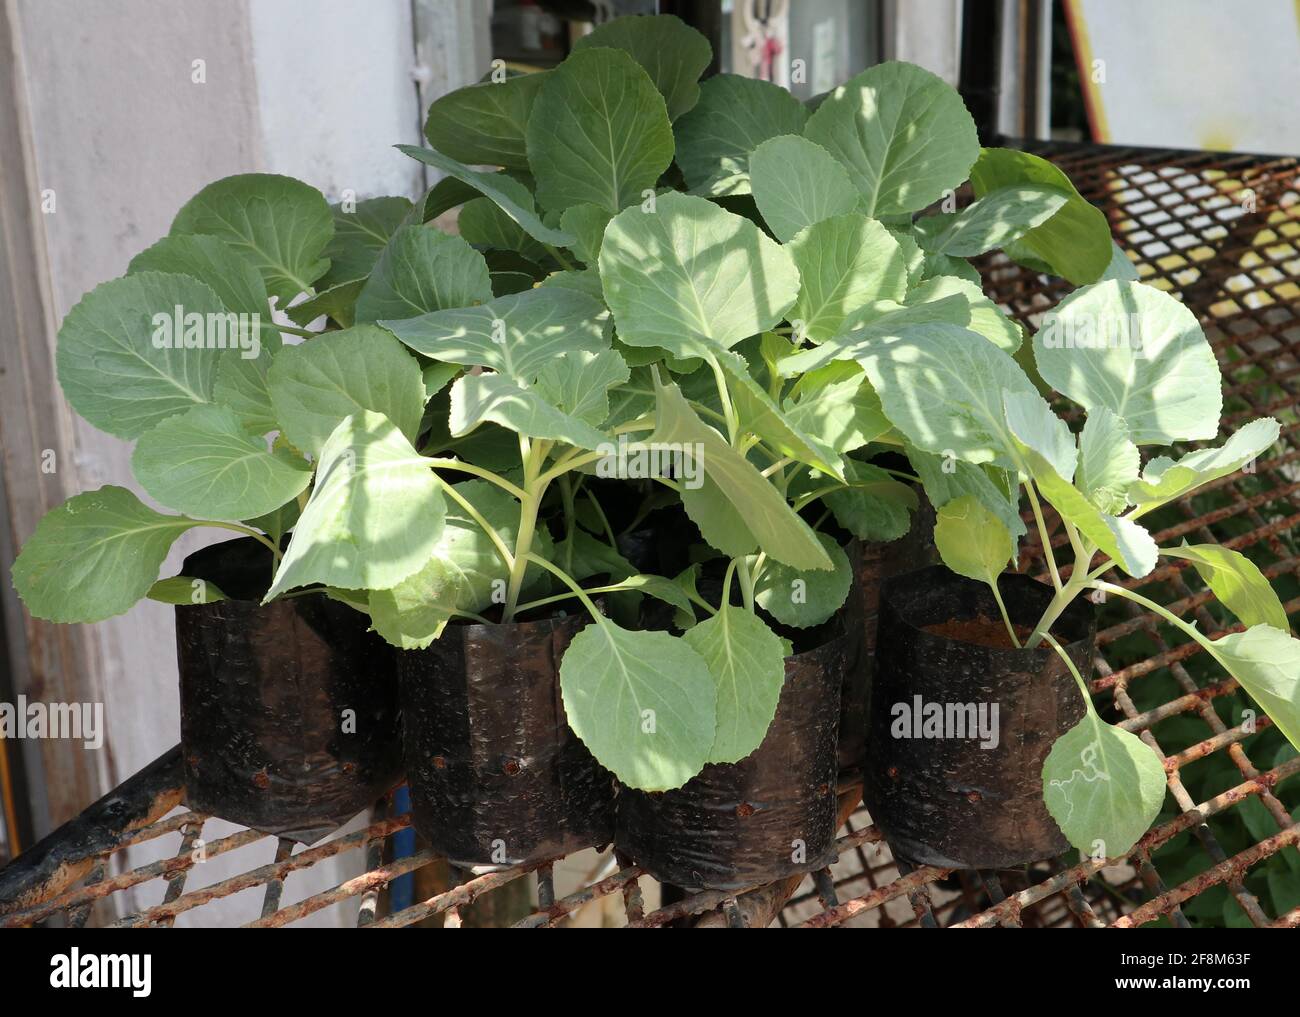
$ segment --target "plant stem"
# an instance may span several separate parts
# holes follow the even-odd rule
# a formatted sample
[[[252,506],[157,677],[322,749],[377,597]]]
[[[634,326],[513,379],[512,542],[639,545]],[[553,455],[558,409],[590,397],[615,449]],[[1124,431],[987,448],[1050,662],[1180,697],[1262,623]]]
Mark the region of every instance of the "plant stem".
[[[1064,585],[1055,595],[1033,631],[1025,641],[1024,648],[1033,649],[1041,642],[1044,635],[1079,593],[1090,584],[1085,569],[1076,568]]]
[[[440,478],[438,479],[447,495],[457,502],[470,518],[477,523],[493,543],[508,571],[513,568],[515,559],[497,530],[493,528],[475,507],[449,484]]]
[[[571,270],[575,267],[570,260],[560,253],[559,249],[552,246],[544,244],[546,251],[566,270]]]
[[[567,475],[559,478],[565,522],[565,560],[564,564],[566,571],[571,571],[574,537],[576,529],[576,521],[575,500],[572,480]]]
[[[1219,658],[1212,641],[1193,625],[1176,616],[1165,607],[1141,595],[1114,584],[1102,581],[1091,581],[1088,585],[1092,588],[1130,600],[1157,614],[1192,638],[1203,647],[1219,662]]]
[[[537,564],[562,581],[583,604],[597,623],[604,625],[609,624],[588,595],[569,574],[544,558],[530,552],[525,556],[528,562]]]
[[[737,572],[740,582],[742,597],[745,607],[750,612],[754,612],[754,581],[750,571],[748,561],[744,559],[736,559]]]
[[[519,442],[524,471],[524,491],[520,503],[520,519],[512,565],[509,574],[503,620],[507,623],[512,621],[515,613],[529,558],[529,553],[534,536],[541,497],[545,487],[538,479],[538,463],[535,454],[539,449],[532,448],[527,437],[520,435]]]
[[[1053,585],[1059,594],[1062,589],[1062,583],[1041,508],[1032,480],[1026,479],[1025,486],[1032,508],[1044,553],[1049,569]]]
[[[517,499],[522,500],[526,493],[521,488],[489,471],[455,459],[435,458],[424,458],[422,462],[434,469],[448,469],[467,473],[490,482],[505,490]]]
[[[733,447],[737,447],[739,426],[734,407],[731,400],[724,373],[715,356],[709,354],[707,361],[713,371],[728,430],[729,441]]]
[[[1021,644],[1018,639],[1013,625],[1011,621],[1006,607],[997,585],[997,577],[993,575],[992,580],[989,584],[1003,620],[1013,644],[1017,649],[1021,648]]]
[[[1045,633],[1044,638],[1051,646],[1065,663],[1070,672],[1075,679],[1084,699],[1086,711],[1091,714],[1095,714],[1095,709],[1090,692],[1085,681],[1072,660],[1059,643],[1050,633]]]
[[[618,550],[616,538],[608,519],[593,492],[589,489],[585,493],[600,521],[604,530],[607,540],[611,548],[616,551]]]
[[[279,332],[286,332],[290,334],[306,338],[315,338],[325,333],[322,332],[316,332],[305,329],[284,325],[276,324],[272,326]]]
[[[552,469],[538,477],[538,483],[544,486],[562,475],[589,463],[605,457],[605,452],[589,452],[575,456],[567,456],[558,462]]]
[[[202,525],[225,529],[244,534],[253,538],[268,548],[272,553],[274,561],[278,567],[282,556],[279,547],[265,535],[251,528],[234,523],[211,521],[202,521]]]

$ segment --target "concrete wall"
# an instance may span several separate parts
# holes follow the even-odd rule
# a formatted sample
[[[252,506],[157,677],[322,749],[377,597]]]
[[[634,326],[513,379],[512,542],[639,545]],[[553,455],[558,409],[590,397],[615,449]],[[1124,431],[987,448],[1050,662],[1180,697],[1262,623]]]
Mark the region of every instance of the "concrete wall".
[[[322,189],[332,202],[347,188],[359,196],[420,193],[423,170],[390,146],[419,141],[422,112],[412,77],[415,47],[410,0],[113,0],[9,0],[24,68],[35,180],[56,194],[56,213],[42,216],[52,316],[58,322],[86,290],[125,271],[130,258],[166,233],[175,212],[188,197],[214,179],[238,172],[263,171],[294,175]],[[172,609],[146,601],[128,614],[93,627],[93,683],[104,691],[108,734],[102,776],[110,785],[131,774],[179,740]],[[72,490],[88,490],[110,482],[132,487],[128,445],[77,420],[73,426]],[[247,852],[201,865],[195,883],[210,883],[239,862],[248,867]],[[219,538],[195,535],[177,545],[163,575],[191,549]],[[254,918],[258,902],[235,900],[220,919]],[[285,902],[312,890],[305,880],[287,886]],[[203,60],[206,82],[193,81],[195,60]],[[273,845],[266,843],[254,863],[270,862]],[[4,194],[4,200],[38,200],[35,195]]]

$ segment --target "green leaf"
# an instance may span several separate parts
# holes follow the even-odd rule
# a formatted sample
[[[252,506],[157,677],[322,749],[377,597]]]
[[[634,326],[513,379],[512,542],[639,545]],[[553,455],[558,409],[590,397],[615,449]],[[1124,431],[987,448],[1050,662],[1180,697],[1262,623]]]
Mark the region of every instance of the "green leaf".
[[[749,193],[748,166],[750,155],[762,142],[779,135],[802,135],[807,116],[806,109],[787,90],[769,82],[734,74],[717,74],[701,83],[699,103],[675,123],[676,161],[689,185],[694,189],[710,192],[716,182],[730,175],[736,177],[731,186],[732,193]]]
[[[1034,338],[1034,354],[1042,377],[1056,389],[1090,411],[1103,405],[1124,420],[1134,444],[1170,444],[1176,441],[1214,438],[1222,410],[1222,382],[1215,356],[1193,313],[1174,297],[1143,284],[1113,280],[1080,289],[1068,296],[1047,316]]]
[[[768,226],[780,241],[789,242],[802,230],[819,222],[854,211],[860,198],[845,169],[825,149],[797,135],[783,135],[763,141],[749,157],[749,170],[754,199]]]
[[[907,289],[906,263],[902,251],[893,236],[879,223],[855,213],[822,220],[800,232],[790,243],[790,249],[801,283],[798,297],[789,315],[798,335],[819,343],[841,333],[860,308],[883,300],[902,301]]]
[[[210,286],[224,307],[238,314],[258,316],[259,328],[257,335],[263,349],[273,352],[281,347],[281,338],[273,323],[266,286],[255,264],[228,244],[215,237],[198,235],[164,237],[131,260],[127,275],[149,272],[173,273],[190,276]]]
[[[1005,394],[1004,402],[1007,425],[1018,440],[1043,457],[1063,480],[1070,481],[1074,478],[1078,453],[1076,441],[1065,422],[1055,415],[1046,401],[1038,393],[1015,392]]]
[[[743,358],[729,351],[722,351],[715,355],[728,381],[727,387],[742,429],[758,437],[783,455],[811,466],[838,479],[844,479],[844,467],[835,451],[800,431],[770,397],[765,389],[753,379]]]
[[[911,284],[916,285],[927,280],[953,275],[977,288],[982,288],[982,278],[978,270],[965,260],[944,254],[925,253],[922,257],[919,273],[911,273],[909,277],[916,276]]]
[[[613,213],[644,199],[673,160],[673,136],[664,101],[645,71],[625,52],[605,48],[576,49],[559,67],[549,73],[538,94],[526,132],[528,160],[537,184],[537,200],[546,208],[560,211],[578,203],[592,203]]]
[[[219,363],[212,394],[214,402],[233,411],[237,416],[243,429],[253,434],[264,435],[278,426],[269,390],[268,375],[273,356],[270,350],[263,346],[256,358],[228,357]]]
[[[355,304],[366,281],[361,278],[335,285],[321,291],[311,298],[300,302],[287,309],[285,314],[297,325],[304,328],[321,316],[327,317],[342,327],[349,327],[355,323]]]
[[[440,636],[447,622],[459,612],[480,613],[495,601],[503,602],[509,572],[498,550],[482,527],[453,498],[447,498],[445,525],[429,557],[417,571],[389,589],[371,591],[370,610],[375,630],[388,642],[404,649],[424,648]],[[520,504],[506,492],[488,481],[473,480],[455,485],[454,490],[469,502],[510,548],[514,547],[520,516]],[[541,570],[534,565],[529,570],[536,574]]]
[[[775,561],[766,562],[755,582],[754,595],[756,602],[779,622],[797,628],[805,628],[821,624],[830,619],[845,602],[852,582],[852,570],[846,554],[832,538],[824,534],[816,535],[832,565],[831,569],[799,570]]]
[[[943,322],[900,328],[898,339],[869,345],[859,356],[888,418],[917,448],[978,463],[990,462],[1007,467],[1017,466],[1003,408],[1003,393],[1021,393],[1040,399],[1035,388],[1011,357],[974,332]]]
[[[980,152],[973,121],[957,92],[936,75],[908,63],[886,62],[866,70],[832,92],[808,120],[804,136],[821,145],[845,165],[862,197],[862,211],[874,218],[918,211],[963,183]]]
[[[846,453],[874,441],[889,431],[892,425],[885,416],[878,398],[858,365],[839,362],[802,376],[784,407],[786,420],[794,428],[838,453]],[[851,367],[852,373],[841,372],[842,367]],[[828,380],[823,383],[816,380],[819,374]]]
[[[612,216],[611,212],[605,208],[591,203],[579,203],[565,209],[560,220],[561,227],[577,239],[573,247],[574,252],[585,265],[596,267],[605,231]]]
[[[711,348],[728,348],[745,338],[768,329],[781,320],[798,295],[799,275],[789,254],[746,219],[723,210],[705,199],[670,193],[657,200],[655,212],[647,213],[634,206],[620,213],[609,223],[599,257],[601,281],[621,339],[630,345],[661,347],[678,356],[691,357]]]
[[[356,303],[355,320],[359,323],[375,322],[382,318],[409,318],[435,311],[484,303],[493,298],[488,268],[484,258],[463,239],[425,226],[406,226],[397,231],[382,252]]]
[[[477,197],[467,202],[461,209],[457,221],[458,234],[465,242],[478,248],[515,252],[532,263],[539,263],[548,258],[547,247],[530,236],[489,198]],[[462,306],[448,303],[442,306]],[[564,226],[568,233],[573,231]]]
[[[1009,566],[1016,553],[1015,540],[993,511],[988,510],[974,495],[964,495],[946,503],[938,509],[934,533],[935,545],[945,565],[953,572],[996,588],[997,579]]]
[[[929,230],[925,226],[938,216],[916,222],[916,233],[922,248],[931,253],[959,257],[973,257],[1003,246],[1053,217],[1070,200],[1071,192],[1056,187],[1039,184],[1002,186],[978,199],[951,219],[939,221],[939,229]]]
[[[420,366],[401,344],[376,325],[363,325],[325,334],[296,346],[286,347],[274,361],[269,372],[270,395],[283,432],[298,449],[317,458],[328,437],[345,417],[367,410],[384,415],[412,442],[417,435],[425,399]]]
[[[163,603],[180,606],[198,605],[215,603],[228,599],[225,593],[214,584],[202,579],[178,576],[156,581],[150,588],[147,594],[149,599]]]
[[[1128,431],[1123,421],[1106,407],[1100,407],[1088,416],[1079,438],[1079,458],[1075,484],[1103,513],[1118,514],[1128,505],[1126,491],[1138,478],[1139,452],[1128,436]]]
[[[1285,632],[1289,627],[1288,616],[1278,596],[1258,567],[1240,552],[1214,544],[1189,545],[1185,542],[1181,546],[1161,549],[1162,554],[1192,562],[1196,570],[1218,599],[1234,613],[1245,626],[1267,625]]]
[[[1280,433],[1280,426],[1276,420],[1267,417],[1255,419],[1240,428],[1220,447],[1195,450],[1174,461],[1166,457],[1155,457],[1148,462],[1141,479],[1131,486],[1129,494],[1143,512],[1184,495],[1198,487],[1234,472],[1264,452],[1276,442]]]
[[[511,75],[501,82],[489,81],[462,87],[439,98],[430,105],[423,132],[431,147],[462,163],[504,166],[511,169],[528,171],[525,138],[526,128],[539,90],[549,76],[545,73]]]
[[[285,534],[289,532],[299,519],[301,509],[298,500],[292,500],[287,502],[271,512],[258,517],[245,520],[246,525],[262,530],[272,541],[278,545]]]
[[[657,427],[648,441],[652,444],[680,445],[732,506],[743,506],[745,527],[770,557],[799,569],[826,569],[834,566],[811,529],[793,510],[779,491],[714,429],[702,422],[674,384],[664,385],[656,378]]]
[[[333,238],[324,253],[330,260],[329,270],[315,283],[317,292],[368,277],[388,241],[413,211],[412,202],[404,197],[387,196],[368,199],[346,206],[342,203],[330,206],[335,228]]]
[[[1164,768],[1158,756],[1135,735],[1103,722],[1091,711],[1055,743],[1043,764],[1042,777],[1045,806],[1069,841],[1082,852],[1115,857],[1125,855],[1150,827],[1163,803],[1166,785]]]
[[[871,541],[891,541],[904,535],[911,526],[910,513],[916,510],[918,501],[914,491],[879,467],[854,460],[847,460],[848,486],[824,495],[821,499],[839,524],[859,539]]]
[[[200,523],[186,517],[163,515],[144,505],[131,491],[112,485],[72,497],[43,516],[12,566],[12,583],[32,616],[57,623],[95,622],[124,613],[149,592],[176,537]]]
[[[1112,254],[1110,262],[1098,281],[1113,279],[1137,282],[1139,278],[1137,270],[1134,264],[1127,256],[1122,248],[1116,243],[1112,241]]]
[[[697,486],[685,486],[681,492],[681,504],[688,517],[699,529],[705,543],[727,557],[741,557],[755,551],[759,545],[758,537],[750,530],[744,514],[729,498],[720,486],[705,474]]]
[[[759,748],[774,717],[785,680],[784,652],[781,640],[763,621],[749,610],[724,604],[714,616],[686,631],[682,638],[703,658],[716,684],[716,732],[708,758],[711,763],[736,763]]]
[[[203,234],[217,237],[256,263],[270,295],[277,298],[279,308],[284,308],[297,294],[309,291],[330,265],[323,254],[333,235],[334,223],[330,208],[318,190],[290,177],[269,174],[245,174],[222,178],[202,189],[181,208],[172,224],[170,234]]]
[[[544,244],[559,247],[571,247],[575,238],[567,233],[546,226],[536,212],[532,196],[525,185],[504,174],[477,170],[437,151],[404,145],[396,145],[397,149],[407,155],[435,168],[467,185],[494,202],[530,236]]]
[[[1215,658],[1265,711],[1294,747],[1300,748],[1300,642],[1283,630],[1261,623],[1242,632],[1225,635],[1211,642],[1210,651]]]
[[[409,347],[431,358],[444,362],[489,368],[526,384],[531,384],[548,362],[565,353],[581,351],[598,352],[608,347],[600,320],[604,310],[598,301],[578,290],[559,287],[545,287],[497,298],[482,306],[439,311],[400,321],[386,320],[379,323]]]
[[[268,450],[265,438],[247,434],[234,411],[220,406],[199,406],[163,422],[140,437],[132,457],[132,469],[141,486],[160,503],[189,515],[232,520],[253,518],[273,511],[305,490],[313,474],[310,464],[282,449]]]
[[[937,323],[965,328],[973,331],[971,297],[961,280],[943,280],[943,285],[952,285],[953,291],[944,296],[936,294],[913,305],[902,305],[888,299],[859,309],[849,324],[855,326],[842,335],[834,337],[813,348],[803,350],[783,359],[779,365],[780,374],[789,377],[819,369],[835,361],[856,360],[879,347],[881,340],[894,340],[911,334],[913,329]],[[991,331],[987,321],[980,326]]]
[[[68,312],[59,331],[56,359],[58,381],[71,407],[95,427],[120,438],[133,439],[165,419],[198,404],[211,403],[218,365],[223,358],[240,358],[239,331],[228,319],[229,312],[209,286],[189,276],[143,272],[100,284]],[[185,316],[198,315],[192,328],[182,321],[179,335],[173,321],[177,305]],[[218,340],[226,341],[227,349],[214,348]]]
[[[605,47],[626,51],[646,72],[664,98],[670,119],[674,120],[694,107],[701,96],[698,81],[713,58],[708,38],[673,15],[623,16],[598,26],[574,42],[573,52],[595,47]]]
[[[1005,528],[1017,539],[1026,533],[1026,527],[1019,513],[1018,498],[1019,485],[1007,471],[995,467],[974,465],[960,460],[938,456],[908,446],[907,455],[921,482],[927,498],[936,509],[966,494],[972,495],[988,510],[994,514]]]
[[[609,390],[629,380],[631,371],[620,355],[614,349],[597,352],[578,350],[568,352],[546,364],[539,373],[535,387],[541,397],[563,412],[595,427],[600,425],[609,417]]]
[[[1022,248],[1036,257],[1052,273],[1063,277],[1076,286],[1086,285],[1098,280],[1111,262],[1113,244],[1107,219],[1103,213],[1080,196],[1066,174],[1047,160],[1021,151],[999,148],[984,148],[970,171],[971,180],[977,199],[1003,188],[1020,185],[1044,185],[1065,191],[1069,196],[1067,203],[1047,221],[1035,227],[1014,243],[1016,260]]]
[[[1136,577],[1147,575],[1156,565],[1158,548],[1147,530],[1128,517],[1117,517],[1103,512],[1061,474],[1060,467],[1068,460],[1070,467],[1074,465],[1056,439],[1046,432],[1041,421],[1035,422],[1036,414],[1025,409],[1030,405],[1030,398],[1007,396],[1007,421],[1025,468],[1046,500],[1053,505],[1064,519],[1077,527],[1084,536],[1129,574]],[[1042,401],[1036,392],[1031,399]]]
[[[560,667],[561,696],[569,724],[598,760],[626,786],[654,792],[677,788],[696,775],[708,760],[716,733],[716,683],[703,658],[683,640],[664,632],[630,631],[604,619],[583,629],[568,646]]]
[[[924,281],[907,292],[906,303],[910,307],[929,305],[944,319],[978,333],[1009,354],[1014,354],[1021,345],[1024,337],[1021,327],[1005,315],[994,301],[985,296],[977,284],[961,278],[950,276],[939,276]]]
[[[612,444],[610,438],[584,421],[550,405],[539,391],[524,387],[509,377],[495,373],[464,374],[452,385],[449,424],[452,436],[466,435],[487,420],[525,436],[563,442],[591,450]]]
[[[438,481],[399,429],[383,414],[362,410],[340,422],[326,440],[320,453],[316,481],[264,603],[290,589],[316,583],[347,589],[382,590],[392,588],[419,569],[430,557],[444,526],[445,504]]]
[[[607,576],[611,582],[620,582],[635,574],[637,570],[625,557],[602,539],[598,539],[580,528],[575,528],[571,538],[560,541],[555,547],[555,562],[574,579],[581,581],[599,575]]]

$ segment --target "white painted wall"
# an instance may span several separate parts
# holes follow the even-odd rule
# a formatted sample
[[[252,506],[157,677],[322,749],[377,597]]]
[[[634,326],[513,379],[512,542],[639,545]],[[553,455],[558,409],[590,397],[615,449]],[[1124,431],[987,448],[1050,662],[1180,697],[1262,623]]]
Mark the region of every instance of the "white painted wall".
[[[379,194],[418,195],[423,183],[418,165],[390,148],[395,143],[419,143],[421,114],[412,77],[414,46],[410,0],[113,0],[17,0],[20,40],[30,104],[39,187],[56,190],[57,212],[44,218],[51,284],[57,320],[92,286],[122,274],[133,256],[166,233],[176,209],[203,185],[228,174],[255,171],[285,173],[308,181],[335,201],[346,187],[363,197]],[[107,779],[115,783],[137,770],[179,740],[172,609],[146,601],[127,615],[95,626],[107,718]],[[88,490],[110,482],[132,487],[128,445],[79,422],[75,431],[77,490]],[[195,883],[208,883],[248,865],[247,850],[206,863]],[[344,878],[342,866],[287,886],[285,903]],[[208,921],[248,920],[256,914],[255,902],[234,901],[205,911]],[[192,549],[217,537],[189,537],[175,548],[163,574]],[[192,82],[192,61],[205,60],[206,83]],[[271,861],[273,841],[256,848],[258,864]]]

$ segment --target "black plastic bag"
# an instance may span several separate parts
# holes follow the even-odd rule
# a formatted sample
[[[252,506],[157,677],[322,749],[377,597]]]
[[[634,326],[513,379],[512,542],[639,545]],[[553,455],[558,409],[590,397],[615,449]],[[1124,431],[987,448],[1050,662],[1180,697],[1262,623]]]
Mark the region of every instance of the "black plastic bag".
[[[311,844],[374,802],[401,779],[400,724],[392,648],[370,631],[366,616],[322,594],[299,595],[262,606],[259,602],[269,585],[272,565],[270,551],[250,537],[205,547],[185,559],[181,574],[213,583],[231,600],[175,607],[180,686],[182,750],[188,807],[262,831]]]
[[[405,732],[405,748],[415,827],[437,851],[459,866],[522,864],[608,843],[613,835],[614,776],[598,764],[567,723],[560,692],[558,667],[571,638],[589,622],[584,614],[513,624],[453,624],[425,650],[399,652],[398,663]]]
[[[924,627],[981,617],[1002,622],[989,587],[938,565],[888,580],[881,599],[877,647],[867,703],[868,732],[864,800],[874,822],[881,827],[895,853],[909,862],[951,868],[1006,868],[1061,854],[1070,847],[1042,801],[1041,767],[1055,740],[1082,719],[1086,708],[1074,677],[1050,645],[1028,650],[980,645],[924,631]],[[1090,674],[1096,626],[1092,605],[1076,600],[1051,629],[1083,676]],[[998,585],[1014,625],[1034,626],[1051,598],[1052,588],[1023,574],[1002,575]],[[954,722],[939,729],[943,736],[926,735],[916,719],[936,703]],[[982,705],[987,720],[997,704],[996,744],[970,728]],[[958,737],[957,720],[967,729]]]
[[[810,650],[785,659],[785,679],[775,717],[761,745],[749,756],[735,764],[710,764],[679,789],[654,793],[625,788],[619,794],[616,848],[661,881],[688,889],[739,889],[822,868],[834,860],[837,805],[837,735],[844,676],[855,660],[858,639],[836,618],[832,638]]]
[[[933,507],[918,486],[918,506],[907,534],[891,542],[851,542],[848,550],[855,581],[853,594],[857,611],[862,620],[862,664],[848,672],[840,724],[839,760],[841,772],[846,774],[860,772],[865,760],[866,742],[866,688],[875,653],[880,592],[885,580],[934,564],[938,559],[933,537],[936,515]]]

